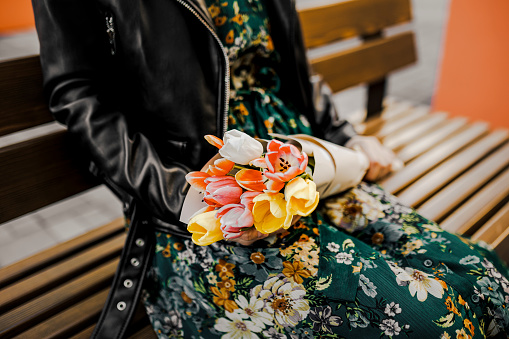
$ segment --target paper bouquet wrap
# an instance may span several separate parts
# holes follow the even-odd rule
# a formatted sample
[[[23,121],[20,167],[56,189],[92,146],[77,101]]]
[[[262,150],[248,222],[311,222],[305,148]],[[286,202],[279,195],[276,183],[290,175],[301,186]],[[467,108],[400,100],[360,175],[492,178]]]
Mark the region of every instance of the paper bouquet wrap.
[[[369,161],[365,154],[360,151],[354,150],[311,136],[303,134],[285,136],[277,134],[271,134],[271,136],[288,141],[287,142],[295,145],[303,152],[314,158],[315,165],[313,175],[313,180],[322,199],[342,192],[359,184],[369,167]]]
[[[358,184],[362,179],[369,166],[369,161],[362,152],[353,150],[307,135],[294,135],[286,136],[272,133],[273,140],[258,140],[234,129],[226,133],[223,140],[210,135],[206,136],[207,141],[219,149],[219,153],[206,164],[201,171],[190,173],[185,177],[194,189],[190,189],[185,199],[180,217],[181,221],[188,224],[188,231],[192,233],[192,240],[199,245],[207,245],[223,239],[236,239],[252,226],[262,233],[268,234],[291,226],[294,216],[306,216],[313,212],[320,199],[339,193]]]

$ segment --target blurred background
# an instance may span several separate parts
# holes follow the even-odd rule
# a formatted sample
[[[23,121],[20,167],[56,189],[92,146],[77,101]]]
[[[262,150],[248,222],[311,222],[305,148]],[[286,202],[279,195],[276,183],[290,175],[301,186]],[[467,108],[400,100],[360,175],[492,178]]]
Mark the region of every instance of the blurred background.
[[[470,0],[412,0],[414,18],[411,24],[394,28],[393,31],[412,29],[416,33],[418,60],[416,64],[393,74],[389,79],[388,96],[430,106],[435,111],[447,111],[453,116],[466,116],[474,120],[484,120],[496,127],[509,127],[509,104],[505,96],[509,89],[509,45],[507,38],[509,31],[509,0],[492,0],[485,2]],[[0,226],[0,267],[4,266],[63,241],[67,240],[121,216],[121,205],[105,188],[101,187],[76,197],[15,220]],[[30,0],[0,0],[0,61],[23,56],[38,54],[39,47],[35,28]],[[352,117],[362,108],[366,90],[360,86],[343,92],[336,97],[340,112],[346,118]],[[14,135],[0,138],[0,145],[11,143],[24,135]],[[323,0],[296,0],[299,7],[309,3]],[[54,125],[46,128],[59,128]]]

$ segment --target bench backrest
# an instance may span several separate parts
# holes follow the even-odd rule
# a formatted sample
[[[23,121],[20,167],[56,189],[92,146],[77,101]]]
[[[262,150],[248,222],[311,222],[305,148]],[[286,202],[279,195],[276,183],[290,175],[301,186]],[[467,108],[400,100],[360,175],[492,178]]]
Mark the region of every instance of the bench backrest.
[[[369,86],[368,97],[368,114],[380,112],[385,88],[385,79],[389,72],[412,63],[416,60],[413,33],[404,33],[388,37],[383,34],[385,28],[411,20],[410,0],[355,0],[299,10],[306,47],[311,48],[321,47],[342,40],[358,37],[363,41],[360,45],[346,50],[330,52],[310,60],[313,70],[322,75],[335,92],[366,82]],[[64,131],[60,130],[0,147],[0,224],[93,187],[98,184],[87,172],[86,165],[80,162],[79,155],[68,142]],[[38,55],[0,63],[0,137],[43,125],[53,121],[42,92],[42,79]]]
[[[357,46],[344,50],[337,51],[332,47],[324,54],[310,59],[314,72],[322,75],[335,92],[361,84],[368,84],[367,118],[380,114],[382,110],[382,101],[385,95],[386,79],[389,73],[400,68],[414,63],[416,59],[415,41],[413,32],[407,32],[385,37],[385,30],[389,27],[409,22],[412,18],[410,0],[348,0],[342,2],[326,4],[316,7],[304,8],[299,11],[306,47],[311,48],[333,46],[335,42],[355,38],[360,40]]]
[[[87,173],[85,164],[81,163],[75,151],[71,152],[72,147],[67,140],[65,131],[59,130],[42,136],[30,137],[31,133],[26,131],[31,128],[37,127],[52,122],[53,118],[48,110],[46,101],[43,96],[41,68],[38,55],[0,63],[0,137],[8,135],[9,139],[16,140],[23,139],[0,147],[0,223],[10,220],[81,192],[98,184]],[[29,137],[23,138],[21,132]]]

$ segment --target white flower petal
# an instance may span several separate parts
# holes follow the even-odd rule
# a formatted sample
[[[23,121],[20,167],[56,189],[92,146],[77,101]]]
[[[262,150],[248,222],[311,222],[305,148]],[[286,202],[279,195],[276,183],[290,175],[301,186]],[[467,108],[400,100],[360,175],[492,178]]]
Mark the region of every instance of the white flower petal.
[[[426,289],[422,288],[417,290],[417,299],[422,302],[426,300],[427,298],[427,293]]]

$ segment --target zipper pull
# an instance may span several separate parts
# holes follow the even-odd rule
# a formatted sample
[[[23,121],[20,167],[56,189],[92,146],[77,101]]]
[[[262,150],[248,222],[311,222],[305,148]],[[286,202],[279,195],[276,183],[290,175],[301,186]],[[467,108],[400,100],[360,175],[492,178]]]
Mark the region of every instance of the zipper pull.
[[[111,55],[115,55],[116,53],[115,29],[114,26],[113,17],[110,13],[109,15],[106,15],[106,32],[108,36],[109,40]]]

